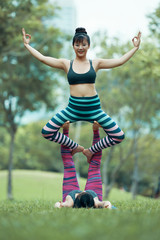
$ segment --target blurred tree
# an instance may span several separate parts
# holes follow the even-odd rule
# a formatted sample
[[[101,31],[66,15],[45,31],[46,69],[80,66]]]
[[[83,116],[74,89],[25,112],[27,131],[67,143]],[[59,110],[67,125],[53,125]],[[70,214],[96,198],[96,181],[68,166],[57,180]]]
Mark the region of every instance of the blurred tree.
[[[63,166],[60,151],[60,146],[44,140],[42,139],[39,129],[46,123],[39,121],[34,123],[30,123],[24,126],[19,126],[15,139],[15,147],[13,159],[14,163],[14,168],[19,169],[27,169],[63,172]],[[151,133],[140,137],[139,142],[139,182],[137,190],[138,194],[151,195],[151,191],[157,187],[157,181],[159,174],[160,165],[159,158],[159,140]],[[131,178],[134,164],[134,155],[130,154],[129,158],[121,165],[119,153],[123,157],[125,156],[124,152],[128,151],[132,143],[132,139],[128,138],[127,141],[124,141],[119,150],[120,145],[114,148],[103,150],[102,163],[102,173],[106,169],[108,178],[105,179],[108,180],[107,191],[114,186],[111,185],[122,187],[129,192],[132,182]],[[1,129],[0,150],[0,169],[6,169],[7,167],[9,136],[5,129]],[[82,123],[80,138],[80,143],[87,147],[91,146],[92,140],[92,125],[89,123]],[[79,163],[80,176],[87,178],[88,165],[86,158],[83,154],[79,153],[76,157],[74,155],[75,164]],[[75,136],[76,124],[71,124],[70,129],[70,135],[74,140]],[[112,153],[111,161],[107,165],[107,169],[105,167],[106,161],[103,161]],[[100,130],[100,135],[103,136],[103,130]]]
[[[0,170],[3,169],[7,169],[8,165],[8,151],[9,147],[10,137],[6,129],[2,127],[0,127],[0,131],[1,135],[0,140]]]
[[[159,73],[160,75],[159,62],[159,52],[154,43],[145,40],[140,49],[133,58],[124,65],[122,67],[99,72],[96,85],[100,96],[103,109],[110,115],[117,120],[119,125],[126,133],[126,138],[131,139],[130,146],[126,147],[124,142],[115,148],[119,151],[119,163],[112,171],[112,175],[109,186],[106,187],[106,198],[114,183],[116,174],[125,161],[127,161],[131,154],[134,154],[134,166],[132,190],[133,198],[136,196],[136,191],[139,179],[138,165],[140,148],[139,141],[141,136],[145,135],[149,131],[154,131],[159,127],[157,119],[160,116],[158,115],[160,98],[159,94],[160,88]],[[117,38],[110,40],[105,32],[104,35],[97,33],[94,37],[94,41],[95,51],[97,51],[97,56],[104,58],[116,58],[121,56],[132,48],[131,43],[121,44]],[[103,167],[106,167],[111,160],[112,155],[110,152]],[[96,49],[96,45],[100,45],[100,48]],[[104,170],[106,178],[107,170]],[[100,35],[100,41],[98,38]],[[151,140],[150,144],[152,144]]]
[[[32,35],[34,40],[32,44],[45,55],[51,55],[57,58],[62,47],[61,34],[56,28],[52,27],[48,28],[45,24],[45,19],[54,16],[54,7],[48,4],[48,0],[23,0],[25,1],[17,0],[10,0],[4,1],[0,0],[0,23],[1,21],[0,30],[1,34],[0,37],[0,52],[1,56],[0,61],[0,108],[1,114],[0,121],[0,125],[6,127],[11,137],[9,160],[8,192],[8,198],[13,199],[12,193],[11,172],[13,167],[12,158],[13,160],[14,140],[18,125],[19,126],[21,118],[27,110],[32,111],[39,109],[45,105],[52,110],[56,105],[56,93],[55,91],[58,85],[58,81],[56,80],[52,70],[35,59],[31,57],[25,49],[23,45],[21,32],[22,26]]]
[[[158,46],[160,49],[160,3],[159,3],[156,9],[152,13],[148,15],[149,23],[149,29],[151,33],[151,35],[150,35],[152,39],[152,41],[154,36],[154,40],[157,40]]]
[[[15,168],[22,169],[27,169],[42,170],[49,171],[62,172],[63,170],[63,166],[61,157],[60,152],[60,145],[53,144],[53,142],[44,141],[44,140],[41,136],[40,130],[41,126],[45,124],[44,122],[39,121],[35,123],[31,123],[25,126],[21,127],[19,127],[16,137],[15,142],[15,147],[14,162]],[[21,143],[23,142],[23,148],[21,144]]]

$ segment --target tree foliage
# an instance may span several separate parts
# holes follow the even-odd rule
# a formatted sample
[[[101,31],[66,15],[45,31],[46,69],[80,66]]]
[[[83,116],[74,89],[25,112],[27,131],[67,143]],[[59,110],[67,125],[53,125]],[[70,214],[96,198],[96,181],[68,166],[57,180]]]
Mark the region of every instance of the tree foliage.
[[[63,165],[60,150],[60,145],[47,141],[41,137],[40,130],[45,123],[43,121],[32,123],[19,127],[15,139],[15,149],[13,159],[15,169],[27,169],[51,171],[59,172],[63,172]],[[144,194],[155,185],[159,174],[159,140],[155,138],[152,134],[147,134],[139,139],[139,168],[140,169],[139,176],[139,183],[137,191]],[[133,152],[121,167],[116,171],[119,166],[120,161],[120,157],[123,158],[130,147],[132,143],[132,140],[128,138],[123,144],[109,149],[103,150],[101,169],[102,174],[105,167],[105,161],[110,153],[111,149],[113,150],[112,158],[108,165],[108,186],[114,176],[115,179],[114,184],[117,188],[124,187],[128,191],[130,191],[132,180],[132,175],[134,163],[134,157]],[[8,164],[8,155],[9,137],[6,130],[2,128],[1,132],[0,153],[0,169],[6,169]],[[92,142],[92,125],[89,123],[84,123],[81,127],[81,131],[79,143],[86,147],[90,146]],[[73,157],[75,162],[76,168],[78,171],[77,164],[78,164],[81,177],[87,177],[88,165],[85,157],[81,152]],[[75,140],[75,124],[70,124],[70,137]],[[103,137],[103,130],[100,128],[100,136]],[[151,139],[153,144],[150,144]]]
[[[60,39],[59,31],[54,28],[48,28],[43,22],[44,16],[50,17],[54,15],[54,8],[47,5],[47,0],[39,1],[13,1],[9,1],[3,2],[0,13],[1,22],[0,51],[2,57],[0,63],[0,85],[1,91],[0,96],[1,102],[0,107],[2,112],[4,113],[0,122],[10,127],[12,121],[12,127],[19,123],[20,118],[24,113],[27,110],[33,111],[38,109],[45,103],[48,108],[54,108],[56,104],[54,100],[56,96],[54,92],[55,86],[57,86],[57,82],[54,76],[53,71],[38,61],[31,57],[29,53],[25,49],[22,42],[21,31],[22,27],[25,27],[33,36],[32,44],[45,55],[51,55],[57,57],[62,46]]]
[[[130,138],[130,146],[123,143],[116,147],[116,151],[113,155],[117,153],[117,161],[119,158],[119,163],[117,163],[110,174],[110,184],[113,185],[120,168],[125,162],[121,160],[126,158],[127,155],[128,160],[134,159],[134,166],[131,167],[134,169],[131,180],[133,180],[133,195],[135,195],[138,190],[138,184],[142,179],[141,169],[139,169],[140,161],[145,165],[145,158],[141,159],[141,151],[147,151],[147,144],[140,141],[143,137],[149,145],[153,144],[153,138],[159,138],[158,134],[159,126],[159,119],[160,85],[159,76],[160,78],[159,59],[160,54],[159,50],[155,44],[155,41],[150,41],[146,38],[144,38],[139,51],[123,66],[110,70],[102,71],[98,74],[97,87],[101,100],[103,108],[109,115],[115,119],[118,124],[125,132],[127,142]],[[122,56],[126,52],[130,50],[132,46],[129,42],[123,45],[119,42],[117,38],[109,39],[106,33],[95,33],[94,40],[95,51],[97,52],[97,56],[103,58],[117,58]],[[113,165],[108,158],[109,153],[105,160],[110,164]],[[145,136],[151,136],[148,140]],[[108,180],[107,182],[108,186],[106,187],[110,188]],[[100,36],[100,41],[99,43],[98,36]],[[95,47],[99,44],[100,48]],[[109,166],[105,165],[109,170]]]
[[[0,63],[0,108],[1,114],[0,121],[0,125],[6,127],[11,137],[9,160],[9,183],[8,185],[10,194],[8,198],[12,198],[11,193],[11,178],[12,162],[14,147],[15,134],[20,123],[21,118],[27,110],[32,111],[40,109],[44,104],[49,108],[55,108],[56,104],[56,95],[55,91],[58,85],[56,78],[53,73],[53,71],[32,57],[30,55],[25,49],[23,45],[21,30],[23,26],[33,36],[32,45],[44,55],[50,55],[58,58],[62,47],[61,39],[61,35],[58,29],[46,25],[45,20],[51,17],[53,18],[55,9],[53,6],[49,5],[47,0],[29,0],[19,1],[9,0],[7,1],[1,1],[0,18],[1,25],[0,26],[0,52],[1,56]]]
[[[149,29],[151,33],[151,37],[153,37],[158,40],[159,43],[160,39],[160,2],[157,7],[153,12],[148,15],[149,23]],[[160,45],[159,46],[160,48]]]

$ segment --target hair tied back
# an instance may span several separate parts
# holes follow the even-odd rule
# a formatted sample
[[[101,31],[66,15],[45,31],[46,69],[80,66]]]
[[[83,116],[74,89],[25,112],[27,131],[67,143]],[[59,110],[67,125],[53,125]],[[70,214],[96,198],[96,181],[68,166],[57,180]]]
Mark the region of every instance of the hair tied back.
[[[72,44],[73,46],[75,42],[78,41],[83,41],[83,39],[86,39],[88,43],[89,46],[90,44],[90,37],[89,37],[85,28],[79,27],[80,28],[76,28],[74,37],[73,38]]]
[[[87,33],[86,29],[81,27],[82,28],[76,28],[75,33],[75,35],[80,34],[87,34]]]

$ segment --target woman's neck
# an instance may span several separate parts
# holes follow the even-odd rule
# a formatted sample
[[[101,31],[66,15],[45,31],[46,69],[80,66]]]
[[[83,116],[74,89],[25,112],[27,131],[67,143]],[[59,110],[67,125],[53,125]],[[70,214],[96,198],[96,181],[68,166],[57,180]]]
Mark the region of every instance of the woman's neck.
[[[87,56],[81,58],[77,57],[74,59],[78,62],[84,62],[89,60],[85,57]]]

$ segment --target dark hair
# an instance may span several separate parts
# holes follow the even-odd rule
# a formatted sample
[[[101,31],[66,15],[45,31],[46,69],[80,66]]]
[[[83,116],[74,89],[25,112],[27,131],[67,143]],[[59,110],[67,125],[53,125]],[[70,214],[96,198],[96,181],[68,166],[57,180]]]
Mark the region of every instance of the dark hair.
[[[89,46],[90,44],[90,38],[87,34],[87,33],[86,29],[81,27],[82,28],[76,28],[74,37],[73,38],[72,44],[73,46],[75,42],[82,42],[85,38],[87,41]]]
[[[84,192],[83,192],[79,194],[76,198],[74,202],[74,204],[73,208],[90,208],[94,207],[94,201],[93,197],[90,193]]]

